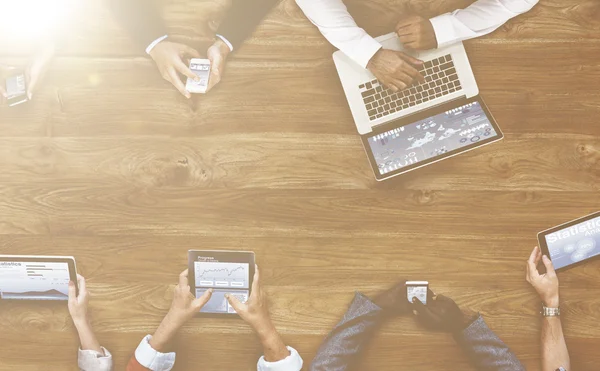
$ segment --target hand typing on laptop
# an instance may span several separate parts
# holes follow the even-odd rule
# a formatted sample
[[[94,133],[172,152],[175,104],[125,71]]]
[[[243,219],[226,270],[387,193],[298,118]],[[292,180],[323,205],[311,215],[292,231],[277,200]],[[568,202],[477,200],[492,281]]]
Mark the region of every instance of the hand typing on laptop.
[[[391,89],[396,92],[404,89],[410,86],[416,81],[423,81],[424,78],[419,71],[424,62],[399,51],[390,50],[381,48],[372,58],[366,67],[376,76],[379,81]]]

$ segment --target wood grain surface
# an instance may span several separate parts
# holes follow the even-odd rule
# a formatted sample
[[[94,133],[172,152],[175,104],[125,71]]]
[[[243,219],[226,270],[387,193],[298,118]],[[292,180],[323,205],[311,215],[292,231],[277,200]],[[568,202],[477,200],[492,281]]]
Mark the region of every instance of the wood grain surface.
[[[117,371],[123,369],[141,338],[154,330],[168,309],[178,273],[186,267],[188,248],[255,250],[275,323],[287,343],[300,351],[307,366],[325,335],[344,312],[356,290],[371,295],[401,279],[428,279],[435,291],[453,297],[459,305],[479,312],[531,371],[539,370],[539,300],[524,279],[525,262],[539,231],[600,209],[600,3],[596,0],[543,0],[529,13],[511,21],[490,35],[465,43],[482,94],[505,134],[503,141],[379,184],[375,181],[351,117],[330,55],[334,50],[304,16],[293,0],[282,0],[228,64],[224,80],[212,93],[186,100],[160,78],[152,62],[139,51],[111,17],[103,0],[89,0],[78,3],[45,82],[31,103],[12,109],[0,108],[0,253],[75,255],[80,272],[88,277],[93,325],[102,344],[113,352]],[[0,371],[75,370],[78,340],[64,303],[5,303],[0,303]],[[449,335],[425,332],[409,316],[389,321],[374,339],[358,370],[441,370],[472,369]],[[253,370],[262,350],[250,329],[239,320],[197,319],[188,322],[177,337],[177,370]],[[600,339],[600,261],[560,274],[564,326],[575,371],[598,370]],[[161,9],[174,37],[204,49],[215,26],[229,8],[228,0],[163,0]],[[374,35],[388,33],[400,16],[413,11],[429,17],[468,5],[471,1],[395,0],[347,0],[359,24]],[[0,61],[23,62],[30,49],[0,34]]]

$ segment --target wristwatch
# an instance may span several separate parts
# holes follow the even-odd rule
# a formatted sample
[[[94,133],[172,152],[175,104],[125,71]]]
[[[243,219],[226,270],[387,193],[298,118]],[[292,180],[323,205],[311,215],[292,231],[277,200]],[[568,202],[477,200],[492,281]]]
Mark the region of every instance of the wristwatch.
[[[560,309],[559,307],[553,308],[546,307],[543,303],[542,306],[542,311],[541,313],[543,317],[549,317],[560,316]]]

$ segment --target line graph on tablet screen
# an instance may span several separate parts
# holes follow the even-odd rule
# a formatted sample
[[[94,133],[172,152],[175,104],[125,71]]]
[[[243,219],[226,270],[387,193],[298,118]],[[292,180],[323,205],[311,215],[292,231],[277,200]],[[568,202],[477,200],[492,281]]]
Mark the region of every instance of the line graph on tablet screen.
[[[249,264],[245,263],[231,263],[209,262],[195,262],[195,281],[197,287],[211,287],[241,289],[245,289],[249,288]]]

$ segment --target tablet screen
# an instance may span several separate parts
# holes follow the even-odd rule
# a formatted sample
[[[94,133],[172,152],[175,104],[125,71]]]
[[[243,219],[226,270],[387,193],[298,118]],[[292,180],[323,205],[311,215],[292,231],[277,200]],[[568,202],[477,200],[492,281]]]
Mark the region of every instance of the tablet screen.
[[[550,233],[544,236],[545,242],[547,246],[549,255],[556,270],[595,256],[600,255],[600,216],[595,217]]]
[[[41,300],[68,300],[68,287],[70,279],[69,264],[65,262],[6,261],[0,261],[0,299],[18,299]]]
[[[409,166],[414,166],[443,156],[447,153],[501,136],[495,129],[480,102],[476,100],[458,107],[367,138],[371,151],[381,176]]]
[[[200,297],[208,288],[213,288],[213,293],[210,301],[202,308],[201,312],[206,313],[235,313],[235,311],[231,306],[225,297],[225,294],[235,295],[242,302],[246,302],[248,298],[250,289],[250,264],[243,262],[228,262],[220,261],[215,257],[202,257],[198,256],[194,262],[195,286],[196,297]]]

